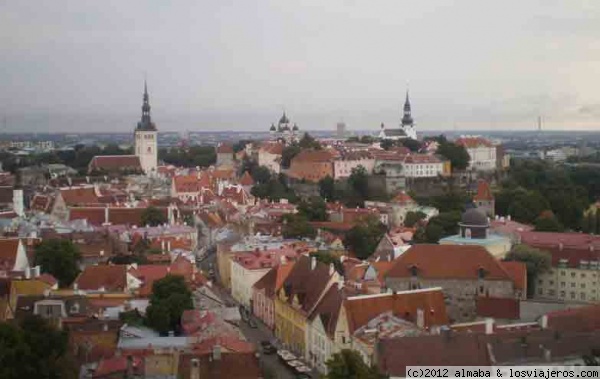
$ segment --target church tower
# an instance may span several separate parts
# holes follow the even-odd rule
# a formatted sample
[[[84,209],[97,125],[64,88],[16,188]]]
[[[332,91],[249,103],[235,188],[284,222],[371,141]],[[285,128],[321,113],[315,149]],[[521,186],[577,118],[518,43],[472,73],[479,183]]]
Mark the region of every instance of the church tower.
[[[407,89],[403,112],[403,116],[401,121],[401,125],[407,137],[413,139],[417,139],[416,129],[414,123],[411,113],[411,106],[409,98],[409,93]]]
[[[151,120],[149,98],[146,82],[144,84],[144,90],[141,121],[138,123],[134,133],[135,137],[135,155],[139,157],[141,166],[146,175],[151,175],[155,173],[157,168],[157,130],[155,125]]]

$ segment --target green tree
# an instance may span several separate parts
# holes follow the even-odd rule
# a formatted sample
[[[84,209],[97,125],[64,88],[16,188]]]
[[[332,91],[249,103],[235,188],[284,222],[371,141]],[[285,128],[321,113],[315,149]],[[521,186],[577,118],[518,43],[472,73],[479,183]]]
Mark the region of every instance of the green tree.
[[[285,238],[295,239],[308,238],[312,239],[316,237],[317,233],[316,229],[310,224],[304,215],[298,214],[288,214],[283,216],[283,224],[282,233]]]
[[[379,220],[374,217],[369,217],[368,219],[356,225],[347,232],[344,239],[344,245],[360,259],[366,259],[371,255],[372,255],[386,231],[385,227]]]
[[[142,213],[141,218],[143,226],[155,226],[162,225],[167,223],[167,217],[162,211],[155,207],[149,205]]]
[[[37,378],[60,379],[64,378],[68,379],[77,378],[77,369],[68,353],[67,346],[67,334],[52,327],[44,320],[37,316],[29,315],[17,323],[0,323],[0,377],[6,379]]]
[[[312,197],[308,200],[301,200],[297,207],[298,214],[303,216],[309,221],[328,221],[328,216],[325,203],[322,198],[318,197]]]
[[[320,150],[322,147],[320,143],[313,137],[308,133],[304,133],[304,134],[300,141],[299,142],[299,146],[303,149],[311,149]]]
[[[79,263],[81,256],[77,247],[70,240],[54,239],[49,239],[41,242],[35,249],[35,265],[40,265],[42,273],[49,273],[57,279],[60,287],[65,287],[71,285],[79,273]]]
[[[386,151],[391,149],[395,145],[393,141],[389,139],[383,139],[380,143],[380,147]]]
[[[334,179],[330,176],[326,176],[326,177],[320,180],[318,184],[319,186],[319,190],[320,196],[328,201],[335,201],[335,183]]]
[[[154,282],[150,303],[146,311],[146,321],[147,325],[164,335],[170,331],[179,332],[181,317],[185,310],[193,308],[192,294],[185,282],[184,277],[177,275],[166,275],[168,276]]]
[[[470,158],[469,154],[463,146],[457,145],[451,142],[441,142],[437,150],[437,154],[441,155],[447,159],[451,162],[451,167],[453,171],[459,171],[463,170],[467,168],[469,164]]]
[[[522,244],[514,246],[504,259],[507,261],[517,261],[525,263],[527,268],[528,296],[532,296],[535,292],[535,285],[537,276],[547,270],[551,267],[551,256],[548,252]]]
[[[365,364],[361,356],[356,350],[344,349],[339,352],[334,354],[326,363],[328,374],[327,372],[326,379],[378,379],[385,377],[379,373],[375,367],[370,367]]]
[[[255,182],[255,183],[262,184],[268,183],[271,179],[272,176],[270,171],[267,167],[263,166],[255,166],[251,171],[251,175]]]
[[[369,191],[368,185],[369,181],[367,170],[361,165],[352,169],[351,174],[348,179],[348,184],[353,191],[358,195],[362,203],[364,204],[364,201],[368,199]]]
[[[419,211],[413,212],[415,211],[410,211],[406,214],[404,222],[404,226],[408,227],[412,227],[417,223],[422,220],[426,218],[427,215],[424,213]]]
[[[403,140],[401,140],[402,147],[403,146],[407,148],[411,151],[414,152],[418,152],[422,147],[422,143],[417,140],[411,138],[407,138]]]
[[[564,228],[562,224],[556,219],[553,215],[549,217],[545,217],[539,216],[535,221],[535,230],[543,232],[563,232]]]
[[[291,164],[291,160],[298,154],[302,151],[302,148],[296,144],[292,144],[292,145],[285,147],[282,152],[281,165],[281,167],[285,169],[289,168]]]

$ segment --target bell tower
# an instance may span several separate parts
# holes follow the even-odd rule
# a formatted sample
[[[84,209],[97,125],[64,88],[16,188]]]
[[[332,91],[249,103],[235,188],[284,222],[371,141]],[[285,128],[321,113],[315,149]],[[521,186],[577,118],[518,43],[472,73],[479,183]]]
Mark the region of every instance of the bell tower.
[[[157,130],[155,125],[151,120],[149,98],[146,81],[144,83],[144,90],[141,120],[137,124],[134,134],[135,144],[134,142],[135,155],[139,157],[141,166],[147,176],[155,173],[157,168]]]

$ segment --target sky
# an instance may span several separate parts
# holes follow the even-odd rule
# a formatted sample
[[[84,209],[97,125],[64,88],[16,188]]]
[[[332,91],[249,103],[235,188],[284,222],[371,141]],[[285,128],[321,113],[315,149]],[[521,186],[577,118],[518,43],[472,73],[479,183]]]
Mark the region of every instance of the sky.
[[[472,0],[301,0],[186,0],[168,1],[78,0],[26,1],[0,0],[0,121],[0,132],[130,132],[140,117],[143,83],[147,77],[154,122],[163,131],[242,130],[265,130],[285,112],[303,130],[332,130],[341,119],[353,130],[377,129],[383,121],[388,128],[399,124],[406,90],[409,89],[417,130],[491,130],[534,129],[540,115],[547,130],[600,130],[600,2],[596,0],[512,0],[494,1]]]

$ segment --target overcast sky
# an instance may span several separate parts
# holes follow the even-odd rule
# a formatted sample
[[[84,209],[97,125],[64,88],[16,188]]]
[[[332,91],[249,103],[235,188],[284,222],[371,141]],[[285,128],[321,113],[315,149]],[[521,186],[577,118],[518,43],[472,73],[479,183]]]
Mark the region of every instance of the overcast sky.
[[[501,1],[309,0],[231,0],[193,1],[75,0],[29,1],[0,0],[0,115],[7,117],[7,131],[130,131],[139,117],[144,76],[148,78],[153,117],[161,130],[267,130],[284,108],[301,129],[331,129],[342,118],[350,129],[377,129],[381,121],[390,126],[399,124],[407,84],[410,88],[414,118],[420,130],[466,129],[533,129],[540,114],[547,129],[594,129],[600,119],[600,0],[505,0]]]

